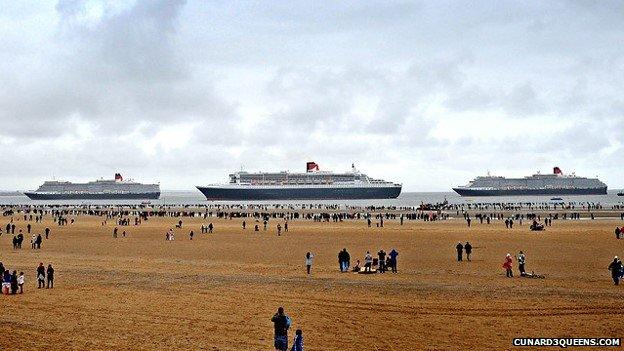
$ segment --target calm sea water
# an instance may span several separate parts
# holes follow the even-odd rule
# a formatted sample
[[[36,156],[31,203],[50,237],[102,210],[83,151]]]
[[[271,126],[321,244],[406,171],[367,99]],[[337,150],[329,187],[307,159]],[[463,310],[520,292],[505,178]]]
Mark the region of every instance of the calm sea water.
[[[418,206],[422,203],[440,203],[446,200],[452,204],[489,203],[533,203],[554,202],[551,196],[520,196],[498,197],[461,197],[453,192],[405,192],[395,199],[369,200],[340,200],[306,201],[241,201],[229,202],[207,201],[199,191],[163,191],[159,200],[150,200],[151,205],[185,205],[208,204],[274,204],[278,203],[293,204],[323,204],[357,206],[385,206],[408,207]],[[116,205],[125,204],[141,204],[141,200],[70,200],[31,200],[25,196],[0,196],[0,205],[29,204],[45,205],[60,204],[76,205],[87,204],[101,205],[108,204]],[[617,190],[612,190],[606,195],[576,196],[560,196],[564,202],[585,203],[599,203],[605,205],[624,204],[624,197],[617,196]]]

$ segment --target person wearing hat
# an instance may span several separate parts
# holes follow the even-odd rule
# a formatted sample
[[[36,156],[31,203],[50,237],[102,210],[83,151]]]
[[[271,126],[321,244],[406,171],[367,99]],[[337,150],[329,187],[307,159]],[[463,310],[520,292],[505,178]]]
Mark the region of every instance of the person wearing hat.
[[[503,268],[506,269],[506,276],[509,277],[513,277],[512,266],[512,258],[510,254],[508,253],[506,256],[505,261],[503,265]]]
[[[621,275],[622,267],[622,263],[616,255],[613,260],[608,267],[608,268],[611,272],[612,278],[614,282],[615,285],[619,285],[620,273]]]

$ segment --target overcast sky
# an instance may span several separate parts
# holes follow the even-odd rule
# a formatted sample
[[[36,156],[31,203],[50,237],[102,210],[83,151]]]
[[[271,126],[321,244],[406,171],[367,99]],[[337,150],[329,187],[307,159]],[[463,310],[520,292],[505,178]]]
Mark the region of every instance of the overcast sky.
[[[160,182],[163,189],[191,189],[196,185],[227,181],[227,174],[237,170],[304,171],[306,161],[316,161],[324,170],[345,171],[353,163],[370,176],[403,183],[406,191],[446,191],[486,172],[509,176],[529,175],[536,171],[551,172],[554,165],[583,176],[598,176],[612,188],[624,188],[624,1],[484,1],[476,2],[318,1],[98,1],[62,0],[57,2],[0,0],[0,189],[33,189],[49,178],[78,181],[112,177],[116,171],[142,182]]]

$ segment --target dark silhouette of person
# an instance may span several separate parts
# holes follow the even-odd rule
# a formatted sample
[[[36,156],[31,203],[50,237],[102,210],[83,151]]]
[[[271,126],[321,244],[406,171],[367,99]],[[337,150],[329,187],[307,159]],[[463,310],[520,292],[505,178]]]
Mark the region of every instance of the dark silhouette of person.
[[[460,242],[456,245],[457,257],[457,261],[462,261],[463,250],[464,248],[461,242]]]
[[[291,320],[284,312],[283,307],[279,307],[277,313],[273,316],[271,320],[274,324],[274,346],[276,351],[287,351],[288,347],[288,330],[291,324]]]
[[[612,278],[614,282],[615,285],[619,285],[619,281],[622,269],[622,262],[617,258],[619,257],[615,256],[613,261],[612,261],[608,267],[608,268],[611,272]]]
[[[49,264],[46,271],[47,275],[47,288],[53,288],[54,282],[54,269],[51,264]]]
[[[471,260],[470,258],[472,250],[472,245],[468,242],[466,242],[465,246],[464,244],[464,249],[466,253],[467,260],[469,261]]]
[[[37,272],[38,288],[42,288],[45,287],[45,268],[41,262],[37,268]]]

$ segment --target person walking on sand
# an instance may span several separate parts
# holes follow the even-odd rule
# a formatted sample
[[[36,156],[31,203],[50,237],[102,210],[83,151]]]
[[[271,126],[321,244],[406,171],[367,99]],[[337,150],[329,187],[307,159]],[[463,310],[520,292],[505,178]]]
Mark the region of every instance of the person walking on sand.
[[[464,248],[466,255],[468,261],[471,261],[471,258],[470,258],[472,250],[472,245],[468,242],[465,243]]]
[[[43,264],[41,262],[37,268],[37,275],[38,285],[38,289],[46,287],[45,286],[45,268]]]
[[[53,288],[54,286],[54,269],[51,264],[49,264],[46,271],[47,275],[47,287],[45,288]]]
[[[282,228],[280,224],[277,224],[277,235],[280,236],[281,236],[281,232]]]
[[[608,267],[608,268],[611,272],[612,278],[614,282],[614,285],[619,285],[619,281],[622,269],[623,268],[622,263],[616,255],[613,260]]]
[[[463,250],[464,248],[461,242],[459,242],[456,246],[457,256],[457,260],[458,262],[462,261]]]
[[[503,266],[504,269],[505,267],[506,273],[506,277],[513,277],[512,266],[512,258],[510,254],[508,253],[506,256]]]
[[[314,256],[311,252],[307,252],[306,255],[305,262],[307,274],[310,275],[311,273],[311,268],[313,261]]]
[[[291,318],[285,314],[283,307],[279,307],[277,312],[271,319],[274,325],[274,345],[275,351],[288,351],[288,330],[291,324]]]

